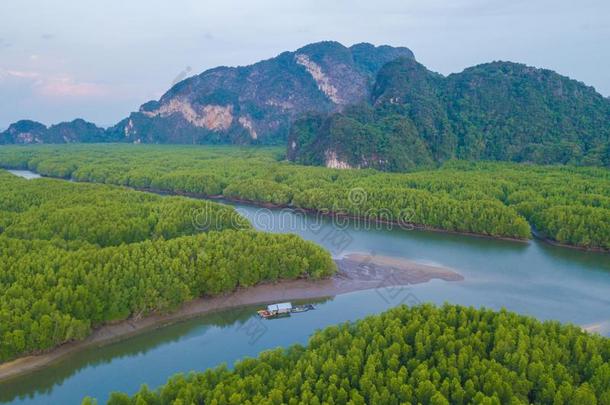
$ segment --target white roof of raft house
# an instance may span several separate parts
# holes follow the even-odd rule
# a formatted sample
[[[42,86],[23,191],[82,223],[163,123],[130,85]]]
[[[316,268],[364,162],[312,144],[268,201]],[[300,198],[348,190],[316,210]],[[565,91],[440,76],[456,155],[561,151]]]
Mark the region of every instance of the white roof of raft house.
[[[273,311],[282,312],[290,311],[292,308],[292,304],[288,302],[286,303],[280,303],[276,304],[268,305],[267,310],[271,312]]]

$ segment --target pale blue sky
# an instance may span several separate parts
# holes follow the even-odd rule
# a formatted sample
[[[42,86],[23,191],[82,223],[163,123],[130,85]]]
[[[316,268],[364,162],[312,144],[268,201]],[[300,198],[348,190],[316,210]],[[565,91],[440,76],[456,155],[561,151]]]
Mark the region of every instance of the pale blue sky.
[[[359,42],[407,46],[413,50],[417,59],[431,69],[446,74],[459,71],[468,66],[494,60],[509,60],[552,69],[593,86],[605,96],[610,95],[610,3],[606,0],[489,0],[374,0],[294,0],[216,1],[194,0],[96,0],[1,0],[0,8],[0,130],[21,118],[35,119],[47,124],[81,117],[105,126],[112,125],[150,99],[157,98],[170,87],[175,78],[190,67],[192,75],[218,65],[244,65],[320,40],[336,40],[348,45]]]

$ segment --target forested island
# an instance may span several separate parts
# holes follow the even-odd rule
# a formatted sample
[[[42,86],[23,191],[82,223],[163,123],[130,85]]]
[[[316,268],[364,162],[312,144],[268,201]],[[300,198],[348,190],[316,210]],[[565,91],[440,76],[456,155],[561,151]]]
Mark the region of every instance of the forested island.
[[[412,224],[426,228],[528,240],[533,234],[563,244],[598,250],[610,250],[610,172],[605,168],[565,166],[546,166],[491,162],[449,161],[439,168],[418,170],[406,173],[386,173],[373,170],[344,170],[296,165],[283,161],[283,150],[274,148],[198,147],[138,145],[67,145],[53,146],[3,147],[0,151],[0,165],[6,168],[29,169],[46,176],[68,178],[78,181],[116,184],[141,189],[227,198],[299,208],[310,210]]]
[[[610,403],[610,339],[584,333],[578,327],[561,325],[556,322],[543,322],[508,312],[447,305],[439,308],[429,305],[414,307],[401,306],[380,315],[372,316],[358,322],[329,327],[314,334],[305,347],[299,345],[265,352],[256,358],[245,359],[229,369],[225,366],[173,377],[164,385],[152,391],[144,385],[134,396],[115,392],[107,403],[112,405],[181,403],[218,404],[400,404],[404,403],[440,405],[451,404],[566,404],[593,405]],[[94,400],[85,398],[83,404],[93,404]]]
[[[85,339],[94,328],[107,323],[175,309],[182,303],[200,297],[209,297],[266,281],[302,278],[316,279],[331,276],[336,266],[328,253],[320,247],[297,236],[258,232],[231,207],[211,202],[180,197],[165,197],[108,185],[75,183],[52,179],[24,180],[0,170],[0,363],[31,353],[37,353],[71,341]],[[205,221],[200,220],[199,215],[205,215]]]

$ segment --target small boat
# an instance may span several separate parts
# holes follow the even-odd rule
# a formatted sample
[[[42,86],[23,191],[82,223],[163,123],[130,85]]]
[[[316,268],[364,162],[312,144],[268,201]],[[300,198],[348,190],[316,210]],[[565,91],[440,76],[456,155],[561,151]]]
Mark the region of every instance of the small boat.
[[[283,317],[288,317],[292,313],[299,313],[304,312],[315,309],[313,305],[310,304],[300,305],[293,307],[289,301],[284,303],[280,303],[268,305],[266,309],[262,309],[257,311],[260,317],[267,319],[273,319]]]
[[[289,316],[293,308],[291,303],[287,302],[285,303],[280,303],[268,305],[266,309],[261,310],[257,311],[260,316],[265,319],[276,318],[284,316]]]
[[[268,319],[273,319],[285,317],[289,317],[290,316],[290,312],[284,313],[279,313],[271,312],[267,310],[259,310],[257,312],[261,318]]]
[[[296,307],[292,308],[291,313],[295,313],[306,312],[312,310],[316,309],[315,308],[312,304],[304,304],[306,305],[294,306]]]

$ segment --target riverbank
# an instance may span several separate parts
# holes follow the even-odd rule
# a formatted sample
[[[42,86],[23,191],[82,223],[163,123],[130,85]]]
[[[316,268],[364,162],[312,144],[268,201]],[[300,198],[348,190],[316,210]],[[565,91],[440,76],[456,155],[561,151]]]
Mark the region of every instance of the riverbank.
[[[129,188],[138,191],[155,193],[161,195],[173,195],[210,200],[223,201],[263,208],[274,209],[290,209],[296,212],[301,212],[308,215],[320,215],[327,218],[334,218],[346,219],[356,221],[364,221],[365,226],[371,226],[386,225],[392,227],[397,227],[408,230],[418,230],[496,240],[500,240],[525,244],[529,243],[530,239],[525,239],[497,236],[493,236],[485,234],[450,230],[432,227],[426,225],[414,223],[401,223],[394,221],[387,221],[337,212],[295,207],[289,204],[277,204],[266,202],[229,197],[222,195],[208,195],[200,193],[195,193],[179,191],[173,191],[151,188],[142,188],[127,186]],[[530,225],[533,238],[542,242],[553,246],[581,251],[597,253],[610,253],[610,249],[586,247],[562,243],[540,234]],[[14,172],[32,173],[40,177],[58,179],[69,181],[76,181],[69,178],[43,175],[27,170],[21,170],[2,168]],[[14,174],[30,179],[38,177],[28,177],[15,173]],[[77,181],[84,183],[95,183],[87,181]]]
[[[534,238],[547,244],[558,247],[565,248],[582,251],[597,253],[610,253],[610,249],[599,248],[585,247],[563,243],[557,241],[548,237],[541,233],[535,230],[535,229],[532,225],[532,234]]]
[[[587,332],[597,334],[604,336],[606,336],[610,335],[610,320],[606,320],[608,321],[603,321],[595,323],[582,326],[582,329]]]
[[[209,298],[202,298],[186,303],[177,310],[167,314],[154,314],[138,319],[131,319],[103,326],[96,330],[85,340],[65,344],[42,354],[23,357],[0,365],[0,381],[7,380],[45,367],[83,349],[113,343],[144,332],[163,327],[173,323],[220,310],[250,305],[282,301],[323,298],[351,292],[378,288],[382,297],[397,299],[396,305],[403,303],[406,296],[396,294],[398,287],[429,282],[432,278],[447,281],[462,281],[463,277],[451,269],[423,264],[397,258],[353,253],[336,260],[338,271],[334,276],[328,279],[315,281],[303,279],[282,281],[275,283],[263,284],[239,290],[227,295]]]
[[[289,204],[279,204],[268,202],[263,202],[220,195],[209,195],[197,193],[178,191],[171,191],[152,188],[128,187],[134,190],[145,192],[149,192],[161,195],[174,195],[207,200],[225,201],[238,204],[242,204],[261,208],[274,209],[288,209],[305,214],[314,216],[318,215],[325,218],[334,218],[351,220],[362,224],[364,228],[374,228],[380,225],[406,230],[418,230],[490,239],[522,243],[527,244],[529,239],[518,238],[502,236],[495,236],[479,233],[449,230],[441,228],[432,227],[422,224],[385,220],[339,212],[299,207]]]
[[[223,199],[227,201],[267,208],[289,208],[299,210],[310,214],[341,218],[347,218],[358,221],[364,221],[367,226],[374,224],[387,224],[398,227],[410,229],[423,230],[452,234],[479,237],[499,240],[516,241],[520,243],[526,243],[535,239],[547,244],[590,252],[605,253],[610,253],[610,248],[606,246],[595,247],[591,247],[562,243],[547,237],[539,237],[534,234],[534,225],[529,222],[530,232],[527,236],[524,228],[522,231],[523,235],[518,237],[506,236],[499,236],[489,235],[486,231],[478,232],[458,231],[441,228],[441,224],[437,224],[436,227],[418,223],[403,223],[392,221],[385,221],[367,217],[366,215],[358,215],[346,214],[340,211],[336,212],[306,208],[305,209],[294,206],[291,202],[281,203],[280,204],[243,199],[239,197],[229,197],[221,194],[224,192],[219,189],[221,195],[210,195],[206,194],[181,191],[165,190],[147,187],[143,188],[137,187],[130,187],[135,190],[145,191],[163,194],[178,195],[182,195],[196,198],[215,199]],[[73,181],[70,175],[62,177],[49,176],[43,175],[44,177],[61,178],[61,179]],[[26,168],[22,165],[12,165],[12,169],[22,169]],[[11,165],[3,165],[4,168],[11,169]],[[493,231],[490,227],[488,231]],[[583,244],[587,241],[581,241]],[[82,182],[89,182],[85,180]]]
[[[363,222],[366,226],[370,226],[386,225],[390,227],[395,227],[406,230],[428,231],[432,232],[473,237],[486,239],[507,241],[524,244],[528,244],[531,239],[526,239],[502,236],[494,236],[486,234],[460,231],[449,230],[416,223],[403,223],[396,221],[389,221],[366,217],[331,211],[323,211],[314,209],[297,207],[289,204],[274,204],[274,203],[243,199],[221,195],[208,195],[204,194],[178,191],[172,191],[150,188],[128,187],[136,191],[149,192],[162,195],[174,195],[201,199],[221,201],[227,201],[232,203],[241,204],[262,208],[275,209],[288,209],[310,215],[318,215],[328,218],[337,218]],[[540,241],[553,246],[588,252],[601,253],[610,253],[610,249],[587,247],[562,243],[536,233],[533,226],[529,225],[532,231],[532,237]],[[70,180],[70,179],[59,178],[59,179]]]
[[[195,193],[178,191],[172,191],[150,188],[146,188],[128,187],[134,190],[153,193],[161,195],[173,195],[201,199],[221,201],[227,201],[232,203],[241,204],[262,208],[273,209],[289,209],[295,212],[301,212],[308,215],[319,215],[326,218],[337,218],[363,222],[364,226],[373,227],[380,225],[385,225],[391,227],[395,227],[406,230],[428,231],[432,232],[473,237],[486,239],[507,241],[528,244],[531,239],[527,239],[499,236],[494,236],[485,234],[450,230],[414,223],[401,223],[397,221],[389,221],[330,211],[324,211],[313,209],[297,207],[287,204],[274,204],[274,203],[243,199],[221,195],[207,195],[199,193]],[[542,242],[553,246],[581,251],[597,253],[610,253],[610,249],[587,247],[562,243],[542,235],[535,231],[534,227],[530,225],[532,237]]]
[[[522,243],[527,244],[530,239],[517,238],[505,236],[495,236],[486,234],[451,230],[415,223],[405,223],[398,221],[391,221],[339,212],[298,207],[288,204],[279,204],[226,196],[221,194],[217,195],[212,195],[182,191],[168,190],[146,187],[123,186],[137,191],[154,193],[161,195],[173,195],[193,198],[228,202],[270,209],[289,209],[309,215],[318,215],[327,218],[335,218],[362,222],[364,227],[372,227],[383,225],[408,230],[419,230],[458,235]],[[52,176],[31,172],[40,176],[40,177],[85,183],[97,183],[64,177]],[[26,172],[28,171],[0,167],[1,168],[15,172]],[[588,249],[570,245],[569,247],[586,250]]]

